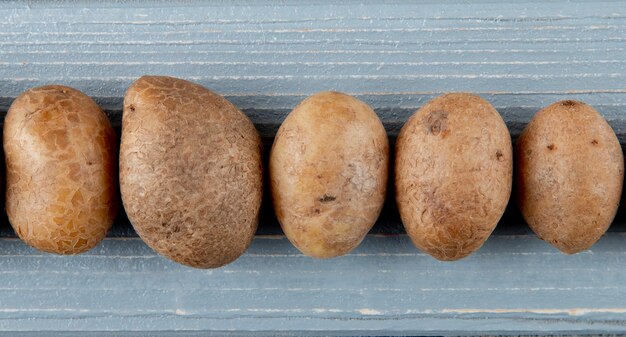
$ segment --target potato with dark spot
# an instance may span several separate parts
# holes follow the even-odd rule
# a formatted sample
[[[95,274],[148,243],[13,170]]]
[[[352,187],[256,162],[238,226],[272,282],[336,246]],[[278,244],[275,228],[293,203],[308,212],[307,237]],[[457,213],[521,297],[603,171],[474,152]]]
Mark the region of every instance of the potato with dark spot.
[[[117,140],[107,116],[93,100],[78,90],[58,85],[49,85],[28,90],[17,98],[11,106],[4,122],[3,144],[6,157],[6,209],[10,222],[18,236],[28,244],[43,251],[60,254],[78,254],[93,248],[103,239],[114,220],[119,204],[117,189]]]
[[[621,147],[613,130],[599,113],[589,105],[574,100],[568,100],[555,103],[539,111],[527,126],[516,143],[516,179],[518,204],[526,221],[534,232],[541,238],[565,253],[572,254],[588,249],[605,233],[615,216],[620,202],[624,173],[624,161]]]
[[[141,238],[157,252],[179,263],[198,268],[214,268],[230,263],[242,255],[250,244],[257,227],[263,184],[260,137],[248,117],[224,98],[199,85],[177,78],[154,76],[144,76],[133,83],[125,95],[120,153],[120,182],[123,203],[130,221]]]
[[[512,182],[512,148],[510,134],[503,120],[491,104],[476,95],[456,93],[441,96],[430,101],[413,115],[402,128],[396,143],[395,192],[402,221],[408,234],[416,246],[439,260],[457,260],[467,256],[481,247],[495,228],[505,209],[510,197]]]
[[[271,189],[275,211],[283,230],[290,241],[306,255],[317,258],[330,258],[346,254],[358,246],[378,218],[384,202],[387,182],[389,148],[385,129],[374,111],[364,103],[353,97],[337,92],[322,92],[305,99],[290,113],[278,131],[270,155],[270,167]]]

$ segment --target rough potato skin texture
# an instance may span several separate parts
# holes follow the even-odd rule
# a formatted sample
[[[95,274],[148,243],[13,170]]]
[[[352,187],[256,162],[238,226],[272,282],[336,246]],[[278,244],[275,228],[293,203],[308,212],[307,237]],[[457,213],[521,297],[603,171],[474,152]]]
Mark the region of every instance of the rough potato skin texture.
[[[373,110],[364,103],[353,97],[337,92],[321,92],[306,99],[290,113],[278,131],[270,155],[270,169],[271,189],[275,212],[284,232],[290,241],[304,254],[317,258],[330,258],[345,254],[357,247],[374,224],[381,211],[386,193],[389,149],[387,136],[382,124]]]
[[[49,85],[28,90],[17,98],[10,107],[4,123],[3,143],[6,159],[6,209],[10,222],[18,236],[28,244],[43,251],[60,254],[78,254],[93,248],[103,239],[113,222],[119,206],[117,190],[117,138],[106,115],[92,99],[75,89],[58,85]]]
[[[509,132],[504,122],[493,106],[479,96],[461,93],[444,94],[430,101],[413,115],[402,128],[396,143],[395,179],[396,197],[402,221],[408,234],[416,246],[437,259],[447,261],[457,260],[469,255],[480,248],[495,228],[505,209],[510,197],[512,182],[512,146]]]
[[[588,249],[606,232],[616,214],[621,196],[624,173],[624,160],[620,144],[613,130],[599,113],[590,106],[578,101],[567,100],[555,103],[539,111],[523,131],[516,144],[516,168],[517,202],[526,221],[534,232],[541,238],[565,253],[572,254]]]
[[[260,137],[248,117],[224,98],[199,85],[176,78],[156,76],[144,76],[133,83],[125,95],[120,153],[120,183],[123,203],[129,218],[140,237],[157,252],[179,263],[198,268],[215,268],[230,263],[242,255],[250,244],[257,227],[263,184]]]

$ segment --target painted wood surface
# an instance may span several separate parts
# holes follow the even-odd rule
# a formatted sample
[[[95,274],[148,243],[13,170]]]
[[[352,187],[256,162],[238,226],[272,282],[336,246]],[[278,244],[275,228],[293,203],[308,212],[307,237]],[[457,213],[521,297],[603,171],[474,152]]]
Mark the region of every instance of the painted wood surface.
[[[626,4],[621,1],[521,1],[509,3],[490,1],[268,1],[159,1],[131,0],[100,2],[80,1],[0,1],[0,112],[5,113],[13,98],[32,86],[57,83],[76,87],[99,101],[119,129],[123,93],[132,81],[143,74],[171,75],[196,81],[224,95],[249,115],[269,146],[283,117],[304,97],[320,90],[337,90],[356,95],[374,107],[393,140],[406,118],[429,99],[447,91],[474,91],[492,102],[503,116],[514,138],[539,108],[561,99],[580,99],[593,105],[609,120],[623,144],[626,140]],[[414,249],[403,233],[391,198],[380,220],[362,246],[344,258],[320,261],[303,257],[284,239],[266,202],[258,235],[247,255],[225,268],[203,271],[179,266],[153,254],[135,235],[122,213],[109,239],[91,253],[73,257],[57,257],[32,250],[15,239],[6,220],[0,227],[0,333],[30,335],[71,333],[75,335],[261,335],[391,335],[591,333],[626,333],[626,242],[623,209],[610,233],[589,252],[566,257],[533,236],[512,206],[485,247],[475,255],[458,263],[440,263]]]
[[[331,261],[311,259],[300,255],[283,236],[257,236],[249,252],[232,264],[216,270],[197,270],[170,262],[156,255],[137,238],[108,238],[94,251],[74,257],[57,257],[33,251],[15,239],[1,239],[0,270],[2,281],[0,288],[0,330],[83,330],[166,331],[176,329],[238,334],[369,335],[412,334],[421,335],[464,334],[615,333],[624,331],[626,304],[624,233],[611,233],[590,251],[573,256],[564,256],[531,235],[494,235],[482,250],[467,259],[453,263],[441,263],[416,250],[405,235],[390,236],[372,235],[352,254]]]
[[[0,58],[0,107],[4,110],[15,96],[32,86],[50,83],[61,83],[75,87],[98,99],[118,124],[122,96],[130,83],[143,74],[173,75],[196,81],[226,96],[250,116],[265,136],[272,136],[287,112],[307,95],[323,90],[338,90],[357,95],[375,108],[393,136],[413,111],[434,96],[447,91],[467,91],[481,94],[499,108],[515,136],[538,108],[561,98],[581,99],[598,108],[611,122],[623,141],[624,123],[620,116],[626,104],[626,6],[620,1],[523,1],[512,3],[485,1],[426,1],[416,4],[410,1],[306,1],[218,1],[209,3],[189,1],[119,1],[103,2],[79,1],[3,2],[0,8]]]

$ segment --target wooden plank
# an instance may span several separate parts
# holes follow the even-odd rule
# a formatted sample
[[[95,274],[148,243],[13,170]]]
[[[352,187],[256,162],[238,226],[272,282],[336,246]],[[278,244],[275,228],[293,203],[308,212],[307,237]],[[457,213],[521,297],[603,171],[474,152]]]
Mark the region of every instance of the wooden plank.
[[[439,335],[443,334],[572,333],[622,333],[626,324],[626,300],[624,234],[612,233],[603,238],[591,251],[567,257],[531,235],[494,236],[477,254],[459,262],[441,263],[416,250],[406,236],[369,236],[359,248],[346,256],[331,260],[316,260],[300,255],[283,236],[256,237],[249,252],[232,264],[216,270],[198,270],[176,264],[156,255],[138,239],[108,238],[96,249],[83,255],[68,257],[53,256],[34,251],[15,239],[1,239],[0,274],[3,280],[0,290],[0,331],[46,330],[59,331],[164,331],[172,329],[271,335],[296,331],[305,334],[416,334]]]
[[[608,118],[624,143],[626,126],[621,115],[625,107],[626,10],[622,3],[583,1],[571,6],[562,1],[503,3],[446,1],[441,3],[396,1],[363,3],[350,1],[340,3],[249,1],[207,4],[200,1],[159,2],[138,1],[98,4],[86,2],[52,1],[30,3],[6,2],[0,8],[0,14],[8,19],[0,23],[0,97],[0,110],[5,110],[16,95],[32,86],[55,82],[72,85],[95,97],[110,113],[113,120],[119,124],[119,112],[124,91],[133,80],[146,73],[172,75],[197,81],[223,94],[248,113],[264,136],[271,137],[288,111],[307,95],[317,91],[333,89],[356,94],[375,108],[392,136],[413,111],[435,95],[448,91],[469,91],[481,94],[500,109],[515,136],[538,108],[560,99],[582,99],[595,106]]]

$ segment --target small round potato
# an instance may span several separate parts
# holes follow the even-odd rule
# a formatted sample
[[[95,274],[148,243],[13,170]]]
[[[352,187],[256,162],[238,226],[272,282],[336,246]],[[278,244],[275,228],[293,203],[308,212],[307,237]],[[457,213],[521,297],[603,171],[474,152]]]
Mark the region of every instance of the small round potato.
[[[441,96],[430,101],[413,115],[402,128],[396,143],[395,185],[397,202],[402,220],[408,234],[416,246],[439,260],[457,260],[467,256],[481,247],[495,228],[505,209],[510,197],[512,181],[512,148],[510,134],[501,117],[491,104],[476,95],[455,93]]]
[[[373,110],[364,103],[353,97],[337,92],[321,92],[306,99],[289,114],[277,133],[270,156],[270,167],[271,189],[275,211],[283,230],[290,241],[306,255],[317,258],[330,258],[346,254],[359,245],[378,218],[385,199],[388,169],[388,141],[384,127]]]
[[[578,101],[564,100],[553,104],[539,111],[527,126],[516,143],[516,169],[517,201],[523,215],[532,230],[541,238],[565,253],[571,254],[586,250],[599,240],[608,228],[616,214],[621,196],[624,173],[624,163],[622,150],[613,130],[599,113],[590,106]]]
[[[120,153],[120,183],[123,203],[130,221],[141,238],[157,252],[179,263],[198,268],[214,268],[230,263],[242,255],[250,244],[256,231],[262,195],[263,178],[261,156],[261,141],[254,126],[245,114],[224,98],[199,85],[180,79],[156,76],[144,76],[133,83],[125,95]]]
[[[103,239],[113,222],[119,206],[117,191],[117,138],[106,115],[92,99],[79,91],[65,86],[49,85],[28,90],[17,98],[10,107],[4,123],[3,145],[6,157],[6,209],[10,222],[18,236],[28,244],[43,251],[60,254],[77,254],[91,249]]]

